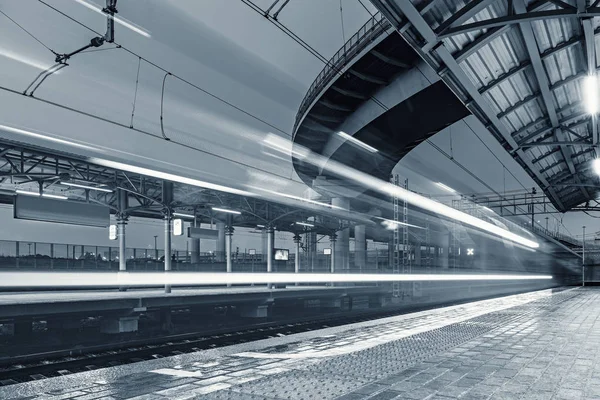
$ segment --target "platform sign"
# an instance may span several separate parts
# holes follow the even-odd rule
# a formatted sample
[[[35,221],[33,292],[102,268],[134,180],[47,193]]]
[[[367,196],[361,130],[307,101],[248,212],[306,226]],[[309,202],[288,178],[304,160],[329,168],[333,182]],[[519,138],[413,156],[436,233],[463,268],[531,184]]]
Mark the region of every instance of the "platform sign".
[[[181,219],[174,219],[173,222],[173,235],[176,236],[182,236],[183,234],[183,220]]]
[[[287,249],[274,249],[274,259],[277,260],[287,261],[289,258],[289,250]]]
[[[118,235],[117,230],[117,225],[111,224],[109,227],[109,240],[117,240]]]
[[[332,249],[330,248],[326,248],[323,250],[323,254],[326,255],[331,255],[332,251]]]
[[[249,249],[248,252],[249,255],[256,255],[256,249]]]

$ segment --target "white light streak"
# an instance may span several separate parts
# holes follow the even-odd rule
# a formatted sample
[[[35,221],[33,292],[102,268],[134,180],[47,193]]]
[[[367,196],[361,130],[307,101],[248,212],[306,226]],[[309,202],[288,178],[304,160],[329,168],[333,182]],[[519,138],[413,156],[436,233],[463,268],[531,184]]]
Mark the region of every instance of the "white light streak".
[[[10,59],[32,67],[41,70],[45,70],[51,67],[51,64],[45,65],[34,60],[23,57],[22,56],[9,51],[5,49],[0,48],[0,55]],[[61,72],[58,70],[57,74]]]
[[[296,225],[300,225],[310,227],[314,227],[314,225],[309,223],[301,222],[295,222]]]
[[[488,232],[498,236],[504,238],[531,248],[538,248],[539,244],[493,224],[453,208],[421,195],[384,181],[335,161],[310,152],[304,161],[323,169],[323,170],[377,192],[397,197],[417,207]]]
[[[92,157],[88,159],[89,162],[98,165],[121,170],[165,180],[187,184],[193,186],[246,196],[254,196],[253,193],[220,185],[182,176],[163,172],[114,161],[97,158]]]
[[[105,188],[74,183],[70,182],[64,182],[60,181],[62,182],[58,182],[58,184],[65,186],[75,187],[85,189],[109,193],[113,193],[113,190]]]
[[[102,7],[96,5],[83,0],[74,0],[78,3],[93,11],[94,11],[108,18],[113,18],[115,22],[116,22],[129,29],[145,37],[149,38],[152,36],[146,30],[120,17],[116,16],[112,17],[108,14],[102,11]]]
[[[337,209],[347,211],[343,209],[343,208],[326,203],[297,196],[278,192],[253,186],[251,188],[256,190],[265,192],[270,194],[279,196],[312,204],[333,209]]]
[[[36,138],[50,141],[65,145],[77,147],[82,148],[88,150],[98,150],[93,147],[77,143],[67,140],[65,140],[50,136],[29,131],[0,124],[0,130],[4,130],[13,133]]]
[[[40,197],[40,193],[38,192],[34,192],[22,190],[15,190],[15,193],[25,195],[37,197]]]
[[[232,214],[239,215],[242,213],[239,211],[228,209],[216,207],[212,207],[213,212],[214,211],[228,213]]]
[[[195,216],[190,214],[181,213],[177,212],[174,212],[173,215],[185,218],[189,218],[191,219],[195,218]]]
[[[256,227],[259,228],[265,228],[265,225],[257,224]]]
[[[34,192],[22,190],[15,190],[15,193],[23,195],[31,196],[36,197],[40,197],[40,193],[38,192]],[[43,193],[42,195],[41,193],[41,197],[57,199],[66,200],[68,199],[68,197],[61,195],[56,195],[47,193]]]
[[[375,148],[361,141],[346,133],[342,131],[339,131],[338,134],[341,137],[373,153],[375,153],[379,151]]]
[[[436,182],[435,184],[445,190],[453,193],[457,193],[455,192],[457,191],[448,186],[440,182]]]
[[[599,89],[598,81],[596,75],[588,75],[583,81],[583,94],[585,107],[588,113],[593,114],[598,113],[599,109]]]
[[[406,223],[400,221],[396,221],[378,217],[378,218],[382,220],[382,224],[388,229],[390,230],[394,229],[398,226],[404,226],[413,227],[419,229],[424,229],[426,228],[415,225]]]
[[[47,198],[57,199],[64,200],[68,200],[68,197],[66,196],[61,195],[57,195],[45,193],[44,194],[43,192],[42,197]]]
[[[85,287],[94,286],[117,287],[125,285],[129,287],[173,285],[196,286],[238,284],[292,283],[347,282],[386,282],[409,281],[499,281],[522,280],[548,280],[553,278],[549,275],[477,274],[373,274],[285,273],[232,273],[176,272],[167,273],[161,272],[142,272],[138,273],[118,272],[93,272],[89,273],[81,272],[0,272],[0,287],[16,287],[20,286],[33,287]]]

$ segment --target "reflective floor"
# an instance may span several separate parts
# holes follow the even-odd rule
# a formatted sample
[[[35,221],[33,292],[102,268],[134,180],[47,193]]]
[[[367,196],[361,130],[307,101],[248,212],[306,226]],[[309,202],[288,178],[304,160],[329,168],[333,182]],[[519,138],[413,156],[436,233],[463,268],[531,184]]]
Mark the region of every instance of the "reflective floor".
[[[0,398],[63,399],[300,399],[487,399],[600,399],[600,320],[600,290],[593,288],[577,288],[558,292],[544,291],[518,295],[299,334],[155,360],[0,388]]]

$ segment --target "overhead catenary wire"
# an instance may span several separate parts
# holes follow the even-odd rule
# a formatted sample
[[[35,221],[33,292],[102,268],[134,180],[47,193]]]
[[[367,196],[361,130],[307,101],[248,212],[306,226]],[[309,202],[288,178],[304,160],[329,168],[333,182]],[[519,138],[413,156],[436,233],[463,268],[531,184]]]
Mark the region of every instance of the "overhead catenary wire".
[[[133,128],[133,126],[135,111],[137,99],[138,88],[139,84],[139,80],[141,65],[141,57],[138,57],[138,66],[137,70],[136,79],[135,89],[133,102],[132,107],[132,111],[130,124],[130,128]]]
[[[287,136],[291,136],[291,134],[285,130],[276,126],[261,118],[247,111],[224,99],[178,75],[170,71],[150,60],[140,55],[115,41],[114,44],[119,48],[138,58],[139,57],[143,61],[165,73],[170,72],[172,77],[179,80],[184,83],[189,85],[211,97],[262,123],[270,127]],[[49,4],[44,0],[36,0],[40,3],[53,10],[68,19],[99,36],[103,35],[103,34],[93,29],[57,8]]]
[[[167,72],[164,76],[162,84],[161,95],[161,100],[160,105],[161,103],[160,112],[160,123],[161,133],[164,139],[168,141],[172,140],[171,139],[167,137],[164,130],[163,115],[164,103],[164,99],[165,85],[167,77],[171,75],[171,73]]]
[[[3,15],[27,34],[31,37],[37,42],[49,51],[55,55],[59,54],[56,52],[47,45],[41,40],[34,35],[28,30],[20,24],[17,22],[7,14],[4,11],[0,10],[0,14],[2,14]]]

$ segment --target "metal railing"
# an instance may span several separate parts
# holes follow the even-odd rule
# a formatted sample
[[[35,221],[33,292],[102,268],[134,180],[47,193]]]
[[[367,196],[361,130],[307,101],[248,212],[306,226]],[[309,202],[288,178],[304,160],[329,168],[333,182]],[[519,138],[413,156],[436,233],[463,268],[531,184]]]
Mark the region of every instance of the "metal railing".
[[[293,132],[295,137],[296,130],[302,118],[315,99],[327,85],[334,76],[338,75],[349,62],[351,60],[384,32],[391,28],[391,24],[383,16],[379,11],[374,16],[365,23],[334,55],[327,63],[311,85],[308,90],[302,101],[296,116]]]

